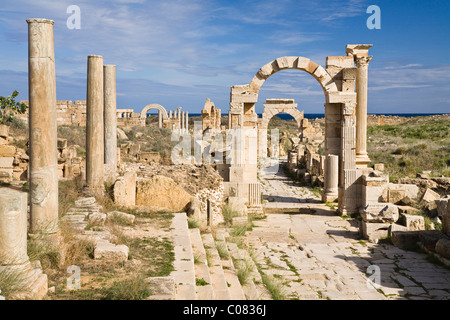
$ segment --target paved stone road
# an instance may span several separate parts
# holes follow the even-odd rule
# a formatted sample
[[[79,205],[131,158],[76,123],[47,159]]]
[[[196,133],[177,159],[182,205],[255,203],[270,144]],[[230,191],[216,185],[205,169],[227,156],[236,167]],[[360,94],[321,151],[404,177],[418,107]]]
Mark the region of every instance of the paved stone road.
[[[332,209],[320,203],[318,195],[304,187],[295,186],[280,170],[276,175],[260,175],[264,197],[270,201],[265,204],[269,212],[266,219],[255,221],[253,230],[247,233],[251,247],[264,273],[273,275],[276,280],[283,283],[284,299],[450,299],[450,270],[428,261],[426,254],[402,250],[388,244],[374,244],[364,241],[358,240],[358,221],[353,219],[344,219],[336,215]],[[375,288],[371,279],[375,280],[379,279],[380,286]]]

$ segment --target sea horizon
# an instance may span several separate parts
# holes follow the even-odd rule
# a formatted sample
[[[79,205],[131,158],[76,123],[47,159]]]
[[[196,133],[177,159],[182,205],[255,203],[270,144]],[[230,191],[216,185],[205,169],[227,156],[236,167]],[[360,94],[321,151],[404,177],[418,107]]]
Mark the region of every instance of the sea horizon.
[[[388,116],[409,117],[428,116],[441,115],[445,115],[450,114],[450,113],[368,113],[368,115],[383,116]],[[304,113],[304,118],[309,119],[324,118],[324,113]],[[291,115],[284,113],[280,114],[275,115],[283,120],[285,120],[294,119]],[[202,113],[189,113],[189,117],[200,117]],[[262,113],[258,113],[258,117],[262,117]],[[150,113],[150,115],[157,115],[157,113]],[[222,116],[227,116],[227,114],[222,114]]]

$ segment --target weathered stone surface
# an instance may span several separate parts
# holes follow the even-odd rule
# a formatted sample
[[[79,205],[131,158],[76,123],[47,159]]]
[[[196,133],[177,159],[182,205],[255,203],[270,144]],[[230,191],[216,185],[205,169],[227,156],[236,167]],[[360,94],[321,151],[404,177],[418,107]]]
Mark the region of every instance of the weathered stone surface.
[[[446,198],[442,199],[439,199],[435,200],[435,203],[437,208],[438,216],[450,215],[450,198]]]
[[[99,226],[104,225],[107,216],[103,213],[94,213],[90,215],[89,214],[88,221],[89,225],[94,226]]]
[[[16,148],[15,146],[7,145],[0,145],[0,157],[14,157],[14,156],[16,152]]]
[[[136,205],[140,205],[161,207],[177,211],[185,210],[186,207],[191,200],[191,196],[172,179],[161,175],[157,175],[149,179],[141,180],[136,183]]]
[[[196,219],[200,219],[201,215],[201,204],[200,200],[196,198],[192,198],[186,209],[186,211],[187,215]]]
[[[146,300],[175,300],[175,282],[174,277],[168,277],[152,277],[145,279],[145,282],[148,283],[148,287],[152,293]]]
[[[125,261],[128,259],[129,249],[126,245],[115,245],[107,241],[101,240],[96,243],[94,250],[94,259],[105,259],[113,261]]]
[[[124,213],[124,212],[117,211],[113,211],[108,213],[107,212],[106,219],[108,220],[121,222],[119,223],[123,224],[130,225],[134,224],[135,220],[135,216],[131,214]]]
[[[436,244],[435,249],[436,252],[443,257],[447,259],[450,259],[450,240],[448,239],[439,239]]]
[[[419,215],[414,215],[402,213],[401,212],[399,221],[402,225],[406,226],[409,231],[421,230],[425,230],[425,224],[424,217]]]
[[[0,137],[3,138],[8,138],[9,134],[9,126],[5,125],[0,125]]]
[[[425,231],[421,231],[419,234],[419,238],[422,243],[427,249],[431,251],[435,251],[436,243],[441,239],[449,239],[445,234],[437,230],[427,230]]]
[[[435,200],[436,200],[440,199],[440,195],[436,192],[430,189],[427,189],[421,199],[420,204],[423,206],[431,204],[434,204]]]
[[[366,206],[362,211],[361,216],[364,221],[371,222],[385,222],[392,223],[397,221],[399,217],[398,208],[394,205],[390,203],[371,203]]]
[[[404,190],[388,190],[388,202],[395,204],[399,203],[406,195],[406,191]]]
[[[229,197],[228,200],[228,204],[230,208],[233,212],[239,216],[247,216],[248,214],[248,210],[246,205],[245,204],[245,199],[240,197]]]
[[[114,197],[114,201],[117,205],[127,207],[134,206],[136,203],[136,173],[128,172],[123,176],[118,178],[115,183],[113,190]]]
[[[402,248],[415,246],[419,240],[419,232],[417,231],[402,231],[396,230],[391,232],[391,239],[393,244],[397,247]]]
[[[77,207],[81,207],[90,206],[95,204],[96,200],[94,197],[86,197],[88,198],[83,198],[76,200],[75,201],[75,206]]]
[[[389,232],[389,228],[391,224],[389,223],[376,223],[364,221],[362,221],[361,224],[361,230],[363,238],[368,240],[372,242],[377,242],[379,239],[388,237]]]
[[[128,138],[124,131],[120,128],[117,128],[117,139],[122,140],[128,140]]]

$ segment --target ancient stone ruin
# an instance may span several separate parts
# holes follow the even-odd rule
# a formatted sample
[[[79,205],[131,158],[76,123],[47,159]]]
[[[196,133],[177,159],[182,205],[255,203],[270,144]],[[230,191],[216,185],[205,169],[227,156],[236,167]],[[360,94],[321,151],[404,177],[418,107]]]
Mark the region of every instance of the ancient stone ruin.
[[[370,44],[346,45],[346,55],[327,57],[324,67],[302,56],[280,57],[262,66],[248,84],[231,86],[228,126],[222,126],[222,112],[208,97],[201,111],[201,123],[189,129],[189,114],[180,107],[169,112],[159,104],[148,104],[139,114],[130,109],[117,109],[116,92],[116,66],[105,64],[102,55],[87,55],[86,102],[57,101],[53,33],[53,21],[45,19],[29,19],[29,95],[27,121],[29,132],[29,151],[11,145],[7,126],[0,126],[0,181],[7,184],[17,181],[29,181],[29,193],[10,187],[0,187],[0,275],[16,276],[14,299],[44,299],[49,290],[48,279],[39,263],[31,263],[26,246],[31,243],[50,247],[63,257],[67,254],[61,234],[61,221],[74,229],[78,240],[93,241],[92,258],[94,262],[119,262],[124,264],[133,259],[129,245],[118,244],[114,230],[103,227],[118,220],[134,232],[140,214],[149,209],[171,217],[170,225],[156,232],[171,232],[174,255],[174,268],[168,277],[148,277],[145,282],[158,292],[148,299],[270,299],[271,294],[264,285],[268,278],[258,270],[275,266],[300,286],[302,281],[331,282],[337,277],[333,270],[338,264],[329,266],[329,274],[319,274],[314,268],[324,264],[321,250],[315,245],[324,243],[329,247],[335,246],[332,259],[340,252],[349,255],[346,244],[336,243],[333,237],[346,228],[357,229],[361,238],[372,244],[389,237],[398,248],[420,243],[424,250],[448,265],[450,257],[450,197],[443,197],[422,181],[425,186],[409,181],[390,182],[382,163],[371,168],[367,147],[367,90]],[[321,86],[325,98],[323,127],[319,121],[308,120],[293,99],[266,99],[261,117],[255,111],[260,89],[269,76],[286,69],[296,69],[311,75]],[[294,179],[323,188],[320,198],[310,192],[308,201],[294,203],[295,214],[267,219],[263,189],[274,187],[265,185],[277,172],[262,174],[283,156],[287,157],[286,170]],[[149,110],[158,110],[158,128],[170,129],[175,138],[186,138],[188,151],[201,151],[187,157],[185,163],[162,165],[160,153],[141,150],[141,144],[129,141],[130,128],[145,126]],[[231,231],[222,226],[248,227],[248,217],[266,219],[255,226],[261,229],[253,233],[250,243],[257,245],[263,257],[252,258],[248,252],[229,240]],[[81,179],[84,193],[59,217],[59,181]],[[68,145],[67,139],[58,138],[57,125],[85,126],[86,155],[79,155],[77,145]],[[298,130],[295,137],[279,136],[269,131],[269,121],[279,113],[287,113],[294,118]],[[313,214],[317,210],[327,217],[325,236],[318,234],[304,238],[307,222],[300,214]],[[415,203],[431,212],[442,222],[442,231],[426,229],[424,217],[416,214]],[[377,292],[347,290],[341,277],[332,286],[352,298],[379,297]],[[240,281],[236,268],[243,265],[252,270],[249,282]],[[280,197],[288,202],[299,197],[286,187]],[[292,148],[284,155],[278,143],[289,138]],[[294,267],[304,263],[311,269],[301,277]],[[116,208],[109,211],[101,205],[107,196]],[[361,217],[356,227],[342,218]],[[188,227],[191,218],[206,231]],[[337,292],[327,288],[324,297],[335,298]],[[334,204],[339,217],[323,209]],[[311,220],[311,229],[320,230],[319,222]],[[126,155],[127,161],[121,161],[121,155]],[[270,181],[280,187],[279,180]],[[267,236],[271,241],[261,242]],[[281,238],[284,244],[275,244]],[[382,118],[381,123],[392,121]]]

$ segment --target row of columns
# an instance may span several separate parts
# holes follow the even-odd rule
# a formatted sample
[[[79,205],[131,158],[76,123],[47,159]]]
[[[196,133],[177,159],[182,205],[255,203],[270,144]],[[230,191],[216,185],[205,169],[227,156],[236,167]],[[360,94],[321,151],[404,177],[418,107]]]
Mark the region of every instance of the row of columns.
[[[173,112],[174,111],[169,110],[169,119],[178,119],[178,126],[179,130],[183,132],[187,132],[189,128],[189,113],[184,111],[181,111],[182,107],[177,107],[177,110]],[[159,127],[162,128],[162,115],[160,111],[159,114]]]
[[[30,194],[30,223],[28,235],[32,241],[39,241],[63,251],[59,243],[60,239],[58,221],[58,172],[55,63],[53,29],[54,21],[45,19],[28,19],[29,66],[29,134],[30,156],[29,164]],[[93,195],[103,194],[104,185],[104,165],[110,166],[115,171],[117,164],[117,134],[115,65],[103,65],[103,56],[89,55],[87,61],[87,87],[86,158],[86,190]],[[42,298],[47,293],[48,285],[46,276],[31,267],[27,253],[27,194],[3,187],[0,192],[0,273],[19,272],[28,293],[28,298],[35,299]]]

